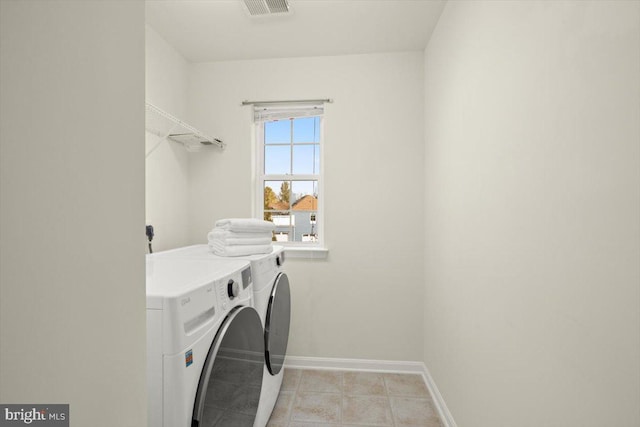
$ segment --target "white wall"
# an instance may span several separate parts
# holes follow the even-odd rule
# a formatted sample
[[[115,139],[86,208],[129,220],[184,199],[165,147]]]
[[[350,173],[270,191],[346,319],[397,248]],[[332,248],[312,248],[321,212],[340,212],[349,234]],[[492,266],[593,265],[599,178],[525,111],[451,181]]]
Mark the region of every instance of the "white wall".
[[[150,132],[146,132],[146,151],[149,155],[146,160],[146,223],[154,226],[155,235],[152,248],[156,251],[187,245],[188,241],[188,213],[186,208],[188,204],[188,154],[182,144],[166,139],[154,150],[160,139]],[[166,112],[188,123],[186,116],[188,76],[188,62],[156,32],[148,26],[145,33],[145,52],[146,66],[145,81],[147,101]]]
[[[326,242],[330,252],[327,261],[288,260],[286,267],[292,282],[293,309],[289,351],[291,355],[302,356],[401,360],[420,360],[422,355],[421,329],[422,325],[423,193],[423,54],[409,53],[228,62],[194,64],[191,68],[189,92],[189,117],[206,132],[219,135],[229,144],[226,151],[209,150],[190,157],[190,237],[192,242],[204,242],[216,218],[252,216],[252,139],[251,108],[239,106],[242,100],[333,98],[335,102],[326,106],[325,151]]]
[[[70,403],[72,426],[146,426],[144,253],[139,241],[144,223],[144,114],[144,6],[142,2],[4,1],[0,3],[0,174],[0,403]]]
[[[538,426],[640,426],[640,270],[640,2],[465,2],[449,1],[426,50],[425,67],[426,172],[425,361],[459,426]]]

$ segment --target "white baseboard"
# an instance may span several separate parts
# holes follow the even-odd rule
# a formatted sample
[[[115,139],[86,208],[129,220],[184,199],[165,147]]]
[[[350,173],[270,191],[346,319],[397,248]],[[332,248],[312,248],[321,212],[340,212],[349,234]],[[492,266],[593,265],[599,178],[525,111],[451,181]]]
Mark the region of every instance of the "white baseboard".
[[[317,369],[355,371],[380,372],[389,373],[405,373],[420,374],[423,378],[437,410],[439,414],[444,427],[457,427],[457,426],[424,362],[400,361],[368,360],[364,359],[349,359],[327,358],[292,356],[287,355],[284,367],[298,369]]]
[[[300,369],[317,369],[359,371],[383,372],[410,373],[422,374],[424,371],[422,362],[387,361],[358,359],[348,359],[326,358],[292,356],[286,355],[285,367]]]
[[[439,414],[444,427],[457,427],[456,423],[436,385],[427,368],[423,362],[422,364],[423,370],[422,374],[433,401]]]

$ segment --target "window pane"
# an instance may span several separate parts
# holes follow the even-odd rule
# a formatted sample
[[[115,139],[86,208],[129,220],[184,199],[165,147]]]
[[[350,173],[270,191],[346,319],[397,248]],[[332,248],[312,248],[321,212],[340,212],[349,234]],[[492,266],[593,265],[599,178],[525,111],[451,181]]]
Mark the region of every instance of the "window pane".
[[[288,181],[265,181],[264,188],[264,210],[288,210],[290,206],[291,192],[291,183]]]
[[[265,122],[264,126],[265,142],[266,144],[281,143],[287,143],[291,142],[291,120],[280,120],[282,121]]]
[[[306,199],[305,203],[298,208],[303,209],[304,206],[310,206],[310,203],[317,203],[318,184],[318,180],[310,180],[306,181],[291,181],[292,202],[294,206],[297,203],[302,203],[302,199]],[[314,210],[317,208],[313,207],[314,208],[304,208],[308,210]],[[292,206],[292,210],[296,208]]]
[[[318,217],[316,211],[307,211],[303,216],[301,212],[298,221],[301,228],[308,229],[308,232],[302,230],[300,237],[300,241],[305,242],[309,242],[313,243],[318,241],[318,228],[317,223]],[[304,227],[301,226],[304,222]]]
[[[287,211],[265,211],[263,217],[265,221],[269,221],[274,223],[275,227],[273,234],[273,241],[290,241],[289,236],[291,233],[291,214]]]
[[[318,218],[317,211],[301,211],[297,210],[291,212],[293,233],[291,235],[289,241],[304,242],[317,242],[318,236],[318,231],[317,222]]]
[[[293,174],[319,174],[319,152],[320,148],[319,144],[315,144],[311,145],[293,145]]]
[[[313,242],[317,240],[317,211],[318,207],[317,188],[317,181],[292,181],[292,204],[291,208],[293,235],[291,236],[293,241],[301,242],[302,241]]]
[[[320,142],[320,117],[315,117],[315,121],[316,121],[315,125],[314,142]]]
[[[291,212],[267,212],[270,216],[269,221],[273,222],[275,226],[274,234],[274,240],[278,242],[283,242],[292,241],[292,229],[295,224],[293,224],[294,219],[290,213]],[[265,213],[266,218],[267,213]]]
[[[272,146],[265,146],[265,155],[264,174],[291,174],[291,146],[287,145],[287,146],[274,145]]]
[[[316,135],[319,138],[319,117],[311,117],[307,118],[301,118],[293,120],[293,142],[319,142],[319,139],[316,139]]]

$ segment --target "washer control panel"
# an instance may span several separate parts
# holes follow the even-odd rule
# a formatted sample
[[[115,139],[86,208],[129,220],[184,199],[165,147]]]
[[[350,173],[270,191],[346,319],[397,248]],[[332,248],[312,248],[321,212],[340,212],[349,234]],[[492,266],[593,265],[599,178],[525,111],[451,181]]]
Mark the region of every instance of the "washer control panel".
[[[216,283],[217,293],[221,309],[224,311],[228,310],[238,305],[246,305],[251,303],[253,295],[252,282],[251,268],[248,266],[243,270]]]
[[[227,287],[227,293],[228,297],[232,300],[240,295],[240,286],[237,282],[232,279],[231,278],[228,282]]]

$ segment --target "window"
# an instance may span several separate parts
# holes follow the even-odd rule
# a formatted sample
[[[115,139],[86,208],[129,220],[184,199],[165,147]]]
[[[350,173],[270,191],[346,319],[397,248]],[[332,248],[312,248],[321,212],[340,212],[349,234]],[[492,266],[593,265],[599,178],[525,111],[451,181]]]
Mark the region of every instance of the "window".
[[[275,224],[274,240],[288,246],[316,247],[321,245],[323,218],[321,193],[322,181],[321,167],[322,123],[323,105],[304,106],[296,105],[292,106],[264,107],[256,106],[255,111],[257,149],[257,212],[260,217]]]

